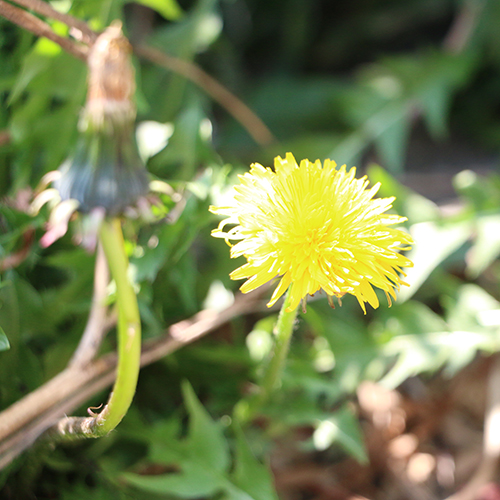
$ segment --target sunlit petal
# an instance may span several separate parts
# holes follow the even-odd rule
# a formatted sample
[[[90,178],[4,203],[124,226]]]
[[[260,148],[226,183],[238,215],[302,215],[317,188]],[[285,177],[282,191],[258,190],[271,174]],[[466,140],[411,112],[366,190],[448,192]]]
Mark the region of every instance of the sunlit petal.
[[[277,277],[281,277],[268,305],[273,305],[290,286],[290,307],[296,307],[302,299],[322,289],[330,296],[341,297],[346,294],[352,294],[357,298],[364,312],[366,301],[374,308],[378,307],[379,301],[373,287],[384,290],[390,304],[400,286],[406,284],[401,278],[401,268],[413,266],[412,262],[398,252],[410,249],[413,242],[408,233],[390,226],[404,222],[407,218],[384,213],[391,208],[395,197],[373,199],[380,187],[379,182],[370,188],[366,177],[355,179],[356,168],[347,171],[345,164],[339,168],[332,160],[311,162],[303,159],[299,165],[291,153],[287,153],[286,158],[276,157],[273,169],[254,163],[249,172],[239,176],[240,184],[235,187],[233,205],[209,208],[214,213],[227,216],[211,234],[230,240],[240,240],[231,249],[231,257],[245,256],[247,263],[230,274],[232,279],[247,279],[241,289],[246,293]]]

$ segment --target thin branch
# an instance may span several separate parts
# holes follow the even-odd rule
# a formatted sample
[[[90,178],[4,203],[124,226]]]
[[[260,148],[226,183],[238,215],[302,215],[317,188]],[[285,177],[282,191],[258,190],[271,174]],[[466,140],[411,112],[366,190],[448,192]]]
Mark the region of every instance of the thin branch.
[[[72,55],[86,62],[88,47],[80,45],[69,39],[60,36],[53,32],[50,26],[42,20],[31,14],[2,0],[0,0],[0,15],[17,25],[38,36],[44,37],[55,42]]]
[[[144,59],[175,72],[195,83],[224,108],[246,129],[249,134],[259,145],[265,146],[277,141],[274,136],[260,118],[244,103],[215,79],[195,64],[166,54],[159,50],[145,45],[134,46],[135,53]],[[38,36],[43,36],[58,44],[69,53],[85,61],[88,53],[88,46],[78,44],[72,40],[60,36],[53,32],[48,24],[29,13],[4,1],[0,0],[0,14],[12,22]],[[18,4],[28,8],[42,15],[56,19],[64,23],[81,34],[81,41],[92,45],[97,38],[98,34],[91,30],[85,22],[67,14],[63,14],[55,10],[47,3],[40,0],[11,0]]]
[[[87,23],[68,14],[65,14],[53,9],[51,5],[41,0],[11,0],[11,1],[42,15],[59,21],[65,24],[74,30],[80,32],[80,36],[74,36],[84,43],[90,45],[94,43],[98,35],[88,27]]]
[[[229,112],[248,132],[255,141],[260,145],[265,146],[277,141],[267,127],[257,115],[245,104],[216,80],[198,66],[192,63],[169,55],[155,48],[143,45],[138,46],[134,46],[134,52],[142,58],[182,75],[200,87],[217,102]]]
[[[461,54],[467,46],[472,36],[477,25],[478,20],[484,6],[484,1],[465,1],[460,9],[443,42],[443,48],[447,51],[453,54]]]
[[[116,357],[114,353],[94,361],[85,367],[76,366],[72,368],[68,368],[37,389],[9,407],[0,414],[0,470],[6,466],[21,453],[32,445],[42,433],[57,422],[64,414],[69,413],[81,404],[86,398],[93,394],[93,390],[89,393],[88,387],[95,388],[96,392],[112,384],[115,377],[114,371],[116,367]],[[96,385],[96,381],[101,383]]]
[[[6,466],[18,455],[32,445],[43,432],[57,424],[58,420],[85,402],[93,395],[114,382],[117,358],[115,353],[110,353],[84,366],[75,365],[66,369],[42,386],[0,413],[0,469]],[[215,330],[235,317],[261,308],[259,291],[246,296],[239,295],[231,306],[220,312],[209,310],[202,311],[189,320],[182,321],[171,326],[165,335],[156,339],[152,339],[144,343],[141,356],[141,366],[148,365]],[[57,434],[57,430],[53,430],[52,435]]]
[[[70,361],[67,367],[82,367],[88,364],[96,356],[105,334],[109,326],[107,313],[108,309],[105,303],[107,296],[107,288],[109,281],[109,271],[104,253],[101,245],[99,243],[97,251],[94,275],[94,291],[91,309],[89,315],[88,321],[79,344]]]

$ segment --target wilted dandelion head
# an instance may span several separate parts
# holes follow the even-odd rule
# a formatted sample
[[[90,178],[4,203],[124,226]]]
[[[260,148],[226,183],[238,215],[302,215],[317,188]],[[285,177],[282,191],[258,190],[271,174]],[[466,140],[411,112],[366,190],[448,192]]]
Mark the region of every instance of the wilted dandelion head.
[[[166,184],[156,180],[150,185],[146,168],[139,154],[134,135],[135,106],[133,99],[135,88],[134,70],[130,58],[131,46],[123,34],[121,22],[111,24],[100,36],[90,50],[87,62],[89,71],[87,101],[80,118],[78,139],[75,151],[56,172],[50,172],[41,180],[41,191],[35,199],[32,208],[34,214],[47,202],[52,208],[47,233],[41,239],[42,246],[48,246],[66,233],[70,220],[81,214],[81,228],[79,239],[86,248],[93,250],[96,245],[100,226],[105,217],[139,216],[148,221],[156,219],[152,205],[158,202],[151,195],[151,190],[166,194],[172,189]],[[54,187],[44,189],[50,183]]]
[[[249,172],[240,176],[240,184],[236,186],[232,205],[224,207],[209,207],[213,213],[227,216],[213,232],[213,236],[238,241],[231,249],[231,257],[244,256],[248,262],[231,273],[231,279],[248,279],[240,288],[244,294],[277,277],[281,278],[267,306],[272,306],[290,286],[290,310],[295,309],[303,298],[322,289],[331,298],[351,294],[355,296],[366,313],[365,302],[376,308],[379,302],[373,287],[383,289],[390,304],[400,286],[405,283],[401,278],[403,267],[412,267],[412,262],[399,252],[410,249],[413,240],[407,233],[391,226],[406,221],[405,217],[385,213],[391,208],[394,197],[373,199],[381,184],[369,188],[368,178],[355,179],[356,168],[347,171],[345,165],[337,169],[336,163],[328,159],[322,167],[321,161],[311,162],[303,159],[299,166],[292,154],[288,153],[285,158],[276,157],[274,170],[254,163]],[[226,231],[228,224],[234,226]]]

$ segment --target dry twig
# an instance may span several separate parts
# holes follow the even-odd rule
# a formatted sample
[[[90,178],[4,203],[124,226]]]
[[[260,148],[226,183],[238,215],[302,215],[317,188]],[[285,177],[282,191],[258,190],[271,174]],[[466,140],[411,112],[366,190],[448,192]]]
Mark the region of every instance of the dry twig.
[[[134,46],[134,52],[140,57],[179,74],[190,80],[201,88],[232,115],[236,120],[244,126],[248,132],[257,143],[261,145],[268,145],[276,141],[273,135],[267,127],[257,115],[245,104],[216,80],[194,63],[174,57],[152,47],[142,45]]]
[[[67,367],[83,367],[92,361],[97,353],[107,330],[111,326],[108,320],[108,309],[105,303],[107,296],[107,288],[109,280],[109,271],[104,253],[101,245],[99,243],[97,253],[94,274],[94,292],[91,309],[89,315],[88,321],[79,344],[70,361]]]
[[[79,32],[81,34],[77,38],[86,44],[91,45],[97,39],[97,34],[89,28],[86,22],[67,14],[62,13],[56,10],[48,3],[41,0],[10,0],[13,2],[44,16],[57,20],[67,25],[75,31]]]
[[[268,145],[276,141],[272,133],[257,115],[245,104],[225,87],[194,63],[176,58],[151,47],[143,45],[134,47],[135,53],[144,59],[175,72],[183,76],[197,85],[216,101],[246,129],[249,134],[258,144],[263,146]],[[0,14],[14,23],[38,36],[43,36],[57,43],[65,50],[76,57],[86,61],[89,47],[95,42],[98,34],[89,28],[85,22],[66,14],[61,13],[55,10],[48,4],[39,0],[11,0],[40,14],[63,22],[73,30],[79,33],[82,42],[89,46],[79,44],[72,40],[56,35],[48,24],[31,14],[4,1],[0,0]]]
[[[72,55],[84,61],[86,60],[88,49],[85,45],[80,45],[69,39],[60,36],[55,33],[48,24],[31,14],[2,0],[0,0],[0,15],[12,22],[38,36],[44,37],[55,42]]]
[[[454,54],[458,54],[462,53],[470,41],[476,27],[481,12],[484,6],[484,2],[478,1],[465,1],[460,9],[443,42],[443,48],[449,52]]]

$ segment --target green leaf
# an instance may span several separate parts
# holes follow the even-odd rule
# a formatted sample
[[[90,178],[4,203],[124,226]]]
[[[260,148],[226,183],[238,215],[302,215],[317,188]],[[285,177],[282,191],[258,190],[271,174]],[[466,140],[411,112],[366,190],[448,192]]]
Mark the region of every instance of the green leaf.
[[[391,338],[401,337],[410,334],[416,335],[425,334],[431,332],[439,332],[447,329],[447,325],[444,320],[427,306],[419,302],[413,301],[404,304],[396,303],[393,308],[385,310],[382,316],[385,322],[385,332],[390,334]]]
[[[380,182],[381,186],[377,196],[384,197],[396,196],[396,199],[393,204],[396,213],[407,217],[411,224],[415,224],[421,222],[434,221],[439,218],[439,209],[435,203],[408,188],[400,183],[386,170],[378,165],[373,164],[368,167],[368,176],[372,184]]]
[[[223,487],[218,477],[213,475],[203,467],[199,466],[193,462],[183,463],[183,473],[162,474],[154,476],[146,476],[131,474],[125,474],[124,478],[131,485],[148,492],[160,494],[171,494],[179,496],[183,498],[194,498],[210,496],[214,494]]]
[[[149,476],[127,473],[124,477],[128,483],[142,490],[153,493],[174,495],[186,498],[208,497],[219,493],[229,500],[266,500],[275,498],[270,489],[271,482],[262,465],[253,460],[241,437],[238,437],[235,472],[231,475],[229,450],[220,425],[214,422],[199,401],[190,385],[186,381],[183,385],[184,400],[190,417],[187,436],[179,441],[171,432],[174,427],[170,426],[165,433],[165,425],[159,426],[153,433],[149,456],[153,462],[166,466],[176,472]],[[248,479],[242,476],[250,472],[256,476],[251,479],[254,484],[249,484]]]
[[[484,327],[500,325],[500,319],[496,319],[489,312],[496,312],[500,310],[500,303],[482,288],[474,284],[466,284],[459,288],[455,297],[450,300],[443,300],[447,311],[446,318],[450,327],[456,330],[484,330]]]
[[[396,387],[409,377],[425,372],[431,373],[444,367],[446,375],[451,376],[470,362],[479,350],[490,353],[500,350],[500,340],[497,335],[500,324],[500,303],[479,287],[475,285],[464,285],[459,288],[456,297],[447,299],[447,322],[421,303],[411,301],[399,306],[394,307],[388,315],[381,337],[388,335],[393,335],[380,349],[390,359],[396,355],[396,361],[380,383],[390,388]]]
[[[449,107],[452,98],[452,94],[447,86],[430,86],[422,92],[420,96],[423,115],[428,127],[429,131],[434,138],[441,138],[445,136],[447,131],[447,125],[446,120]]]
[[[444,302],[448,302],[445,306],[447,310],[446,316],[449,327],[455,331],[446,340],[449,345],[450,353],[446,367],[446,373],[451,376],[470,362],[479,350],[490,353],[500,351],[500,339],[498,335],[498,330],[500,326],[500,303],[479,286],[472,284],[467,284],[460,287],[455,298]]]
[[[375,135],[375,143],[383,163],[387,168],[393,172],[401,172],[410,128],[410,121],[408,117],[408,112],[404,103],[397,103],[393,106],[387,106],[387,109],[375,115],[367,122],[367,126],[373,129],[372,135]]]
[[[235,424],[236,442],[236,465],[232,477],[234,484],[250,495],[253,500],[276,500],[277,496],[274,490],[272,477],[267,467],[260,463],[253,454],[241,428]]]
[[[447,131],[447,118],[454,94],[470,79],[473,74],[474,57],[467,50],[459,55],[449,53],[442,51],[430,51],[420,59],[419,67],[415,67],[419,74],[415,79],[416,94],[422,109],[423,117],[427,124],[429,131],[434,138],[441,138],[445,136]]]
[[[463,170],[454,176],[453,181],[453,186],[462,199],[463,198],[466,204],[478,214],[482,213],[487,214],[499,213],[500,207],[500,178],[497,173],[486,176],[481,176],[471,170]]]
[[[163,16],[166,20],[175,20],[180,18],[183,14],[182,10],[178,4],[176,0],[135,0],[139,3],[151,8]]]
[[[229,465],[229,455],[227,447],[220,425],[216,424],[211,418],[208,413],[198,400],[190,384],[185,380],[182,386],[184,398],[190,418],[189,435],[189,439],[192,446],[196,448],[196,453],[198,458],[205,463],[210,464],[217,470],[223,472]]]
[[[8,104],[11,105],[16,102],[19,97],[37,75],[47,70],[51,63],[51,58],[40,54],[34,49],[30,54],[26,56],[23,62],[22,68],[12,89],[9,97]]]
[[[169,493],[188,498],[211,495],[225,487],[224,473],[229,464],[229,456],[226,443],[223,437],[221,429],[211,418],[197,399],[190,385],[183,383],[183,389],[184,397],[190,420],[188,437],[182,441],[159,442],[152,445],[151,458],[152,460],[179,468],[181,472],[177,474],[165,474],[156,476],[144,477],[137,476],[132,483],[148,491],[161,493]]]
[[[90,498],[93,500],[125,500],[130,499],[130,496],[121,491],[118,490],[110,484],[103,483],[105,484],[88,485],[84,483],[77,483],[75,484],[71,483],[71,485],[65,485],[60,491],[60,500],[78,500]]]
[[[405,270],[407,275],[405,280],[410,286],[402,288],[398,296],[399,302],[407,301],[417,291],[434,269],[448,257],[465,243],[471,234],[472,226],[470,221],[462,221],[439,225],[433,222],[426,222],[417,224],[411,227],[411,233],[415,243],[413,249],[406,256],[414,263],[414,267]]]
[[[368,456],[362,438],[361,432],[357,418],[353,414],[347,407],[344,407],[329,418],[319,422],[313,435],[313,441],[317,450],[325,450],[335,443],[339,444],[348,453],[353,456],[356,460],[362,464],[368,464]]]
[[[391,369],[383,378],[380,382],[382,386],[393,389],[397,387],[406,380],[411,377],[424,372],[434,372],[444,364],[447,358],[447,353],[441,349],[439,340],[451,332],[446,331],[446,333],[440,332],[435,332],[439,335],[432,335],[432,333],[425,335],[417,335],[409,334],[396,338],[388,344],[384,352],[389,356],[397,354],[397,361]]]
[[[427,307],[420,303],[411,301],[393,308],[387,316],[382,336],[391,336],[390,340],[382,347],[382,351],[388,358],[396,357],[396,361],[380,383],[389,388],[395,388],[408,378],[425,371],[435,371],[447,361],[447,351],[442,349],[439,341],[443,336],[449,334],[449,327],[440,317]]]
[[[500,254],[500,215],[496,214],[493,215],[481,216],[476,219],[476,229],[477,235],[473,245],[466,257],[467,273],[473,279],[478,277]]]
[[[0,326],[0,351],[8,350],[10,347],[10,345],[7,337],[2,328]]]
[[[368,143],[362,131],[356,131],[348,135],[338,142],[326,157],[335,158],[335,160],[340,165],[344,164],[351,165],[358,162],[362,153],[368,145]]]
[[[352,392],[365,377],[366,369],[378,353],[378,348],[372,337],[368,333],[365,325],[353,311],[348,309],[349,304],[346,300],[342,307],[337,309],[333,315],[331,309],[325,300],[309,304],[307,314],[303,315],[303,320],[307,322],[316,334],[325,337],[335,358],[335,384],[329,381],[333,388],[328,392],[334,397],[333,391]],[[359,307],[352,300],[352,306]]]
[[[193,178],[200,152],[201,144],[200,131],[201,123],[206,118],[200,102],[196,99],[181,111],[177,119],[172,136],[170,138],[167,147],[150,160],[149,165],[152,171],[162,177],[175,175],[175,179],[190,180]],[[167,164],[175,168],[175,172],[169,172],[164,169]]]
[[[171,434],[162,432],[163,425],[159,427],[150,449],[150,457],[154,462],[166,465],[180,472],[150,476],[144,476],[133,474],[126,474],[125,479],[131,484],[145,491],[155,493],[172,494],[185,498],[193,498],[209,496],[214,494],[218,491],[223,490],[225,486],[224,472],[228,465],[228,451],[219,426],[214,423],[198,401],[190,386],[184,383],[183,390],[186,403],[190,416],[189,434],[184,440],[178,440]],[[170,431],[175,427],[169,427]]]

